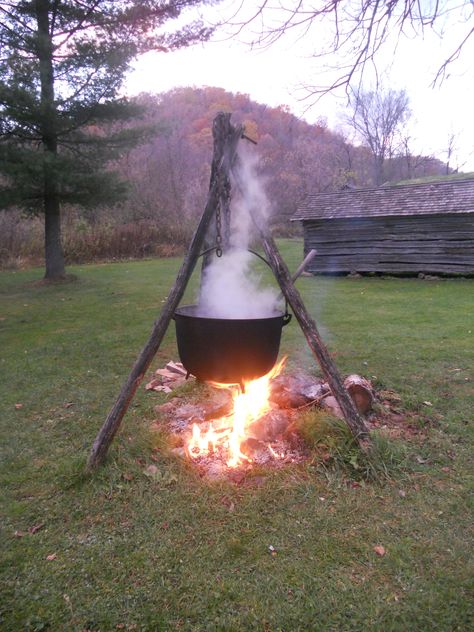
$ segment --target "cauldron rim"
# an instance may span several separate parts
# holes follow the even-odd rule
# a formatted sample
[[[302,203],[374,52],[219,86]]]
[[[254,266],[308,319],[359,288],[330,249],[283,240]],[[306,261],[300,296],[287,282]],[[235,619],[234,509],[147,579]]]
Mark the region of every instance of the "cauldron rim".
[[[286,314],[282,311],[275,311],[270,315],[257,318],[227,318],[208,316],[195,313],[199,307],[198,305],[194,304],[179,306],[175,311],[175,315],[181,317],[205,320],[207,321],[243,323],[250,322],[268,321],[274,319],[282,319]]]

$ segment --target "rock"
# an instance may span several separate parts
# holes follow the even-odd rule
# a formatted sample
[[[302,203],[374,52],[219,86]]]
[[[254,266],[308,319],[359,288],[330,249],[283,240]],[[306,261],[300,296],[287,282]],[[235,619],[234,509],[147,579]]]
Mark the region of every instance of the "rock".
[[[156,406],[154,408],[155,412],[160,413],[158,414],[168,415],[174,413],[175,408],[178,406],[179,402],[174,400],[172,400]]]
[[[248,437],[241,443],[240,448],[241,452],[247,456],[252,457],[256,453],[262,450],[266,450],[266,447],[264,443],[252,437]]]
[[[158,387],[163,385],[160,379],[157,379],[155,378],[146,384],[145,389],[148,390],[153,390]]]
[[[177,363],[173,361],[169,361],[166,366],[166,369],[171,372],[182,376],[186,376],[187,375],[187,371],[184,367],[180,362]]]
[[[232,408],[233,403],[232,394],[230,390],[219,389],[214,391],[210,397],[201,404],[205,420],[218,419],[230,413]]]
[[[261,441],[265,441],[269,442],[274,440],[286,431],[290,422],[290,418],[288,412],[277,410],[272,410],[251,424],[247,429],[248,436]]]
[[[204,473],[207,478],[214,480],[218,480],[226,477],[227,470],[226,465],[218,461],[211,461],[206,465]]]
[[[304,397],[308,398],[309,401],[318,401],[328,393],[330,389],[327,383],[317,382],[315,381],[314,383],[306,385],[302,388],[301,393]]]
[[[335,397],[331,395],[324,398],[321,403],[322,407],[328,411],[332,415],[341,419],[344,419],[344,416],[340,407]]]
[[[175,418],[189,421],[194,420],[204,421],[204,408],[200,405],[188,404],[184,404],[175,408],[173,414]]]
[[[279,407],[284,409],[291,408],[298,408],[318,399],[324,394],[322,382],[316,378],[305,374],[298,375],[280,375],[272,381],[271,386],[270,401]]]
[[[171,450],[171,453],[176,456],[184,459],[186,456],[186,452],[184,448],[182,447],[176,447]]]
[[[440,278],[439,276],[427,274],[420,272],[418,275],[419,280],[420,279],[429,280],[439,280]]]

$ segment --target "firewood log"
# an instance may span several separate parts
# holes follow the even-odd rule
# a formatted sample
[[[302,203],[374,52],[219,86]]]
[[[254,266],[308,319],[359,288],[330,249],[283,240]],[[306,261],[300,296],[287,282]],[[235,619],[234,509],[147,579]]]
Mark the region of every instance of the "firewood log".
[[[350,374],[344,381],[344,385],[354,402],[359,413],[365,415],[371,410],[374,397],[373,390],[370,382],[361,376],[356,374]]]

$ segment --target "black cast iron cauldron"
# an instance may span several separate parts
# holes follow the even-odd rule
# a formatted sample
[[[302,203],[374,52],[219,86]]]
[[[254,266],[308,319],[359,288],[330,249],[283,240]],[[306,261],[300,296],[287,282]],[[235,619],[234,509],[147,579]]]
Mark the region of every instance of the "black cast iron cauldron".
[[[175,321],[178,350],[181,362],[188,372],[201,381],[212,381],[224,383],[241,383],[258,378],[269,372],[276,362],[279,350],[282,327],[291,321],[291,314],[279,313],[266,318],[250,319],[225,319],[204,317],[196,315],[197,305],[188,305],[176,309],[174,317]]]

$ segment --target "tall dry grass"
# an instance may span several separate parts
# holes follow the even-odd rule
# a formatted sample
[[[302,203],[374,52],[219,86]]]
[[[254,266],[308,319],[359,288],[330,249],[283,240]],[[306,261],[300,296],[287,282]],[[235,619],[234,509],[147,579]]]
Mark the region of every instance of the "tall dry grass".
[[[191,223],[161,222],[155,219],[139,219],[132,222],[122,215],[115,217],[107,214],[89,220],[69,212],[64,218],[62,224],[62,240],[66,264],[93,262],[91,261],[131,259],[157,256],[164,257],[179,255],[183,252],[190,239],[193,228]],[[44,257],[44,225],[42,217],[27,217],[18,210],[0,212],[0,268],[19,268],[42,264]]]

